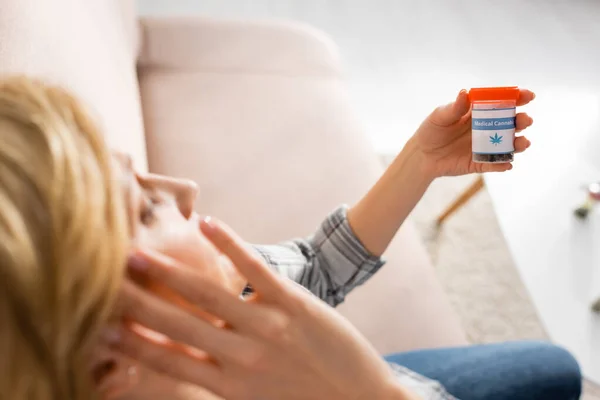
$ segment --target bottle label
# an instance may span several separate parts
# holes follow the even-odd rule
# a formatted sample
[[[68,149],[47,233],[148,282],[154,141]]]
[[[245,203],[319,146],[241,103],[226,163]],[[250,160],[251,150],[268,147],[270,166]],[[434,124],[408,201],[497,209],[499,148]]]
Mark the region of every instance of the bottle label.
[[[504,154],[514,152],[515,122],[516,108],[495,108],[488,106],[485,108],[473,108],[472,113],[472,152],[478,154]]]

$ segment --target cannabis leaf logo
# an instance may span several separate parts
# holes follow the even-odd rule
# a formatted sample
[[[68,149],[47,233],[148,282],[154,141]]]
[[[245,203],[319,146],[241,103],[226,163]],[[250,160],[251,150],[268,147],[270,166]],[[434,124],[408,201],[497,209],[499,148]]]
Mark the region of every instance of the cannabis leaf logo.
[[[495,145],[497,146],[498,144],[502,143],[503,136],[498,136],[498,132],[497,134],[496,132],[494,136],[490,136],[490,142]]]

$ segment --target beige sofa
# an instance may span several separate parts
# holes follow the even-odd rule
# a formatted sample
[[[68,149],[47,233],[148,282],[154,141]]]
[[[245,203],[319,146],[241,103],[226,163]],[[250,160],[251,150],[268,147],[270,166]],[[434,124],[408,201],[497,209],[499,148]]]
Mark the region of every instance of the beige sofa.
[[[0,0],[0,74],[27,73],[70,87],[94,109],[112,146],[132,154],[139,168],[171,175],[190,177],[199,183],[201,190],[198,206],[202,213],[214,215],[226,221],[250,241],[269,242],[310,233],[328,212],[340,203],[357,201],[383,170],[349,104],[336,46],[323,34],[303,25],[275,22],[226,21],[202,18],[136,20],[134,0]],[[378,275],[353,293],[339,309],[362,330],[381,352],[464,344],[465,336],[441,288],[413,227],[407,222],[387,252],[388,264]]]

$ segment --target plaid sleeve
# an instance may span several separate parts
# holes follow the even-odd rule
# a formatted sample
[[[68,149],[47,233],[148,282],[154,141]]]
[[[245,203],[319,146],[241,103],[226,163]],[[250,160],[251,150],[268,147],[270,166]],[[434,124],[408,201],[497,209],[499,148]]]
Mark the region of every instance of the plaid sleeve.
[[[347,220],[347,206],[342,206],[329,215],[313,235],[305,239],[296,239],[276,245],[253,246],[273,270],[280,274],[289,278],[303,286],[330,305],[335,306],[343,302],[347,293],[364,282],[372,276],[383,266],[384,262],[381,258],[371,255],[354,234]]]

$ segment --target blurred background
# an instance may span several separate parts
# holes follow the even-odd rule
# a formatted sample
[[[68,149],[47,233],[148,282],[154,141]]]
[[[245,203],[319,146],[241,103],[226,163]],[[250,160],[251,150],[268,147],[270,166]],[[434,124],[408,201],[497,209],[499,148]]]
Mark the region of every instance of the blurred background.
[[[592,313],[589,306],[600,297],[600,212],[593,213],[583,222],[572,213],[586,198],[585,185],[600,178],[600,1],[594,0],[219,0],[138,0],[140,13],[145,16],[192,15],[246,19],[285,19],[307,23],[327,33],[340,48],[350,100],[373,146],[384,163],[389,162],[433,108],[451,101],[463,87],[515,85],[535,91],[536,100],[524,108],[536,122],[526,133],[533,143],[525,155],[518,155],[513,172],[476,179],[472,176],[440,179],[434,183],[411,215],[438,275],[472,343],[482,343],[524,339],[550,339],[575,353],[588,379],[600,384],[600,315]],[[467,192],[472,195],[441,227],[434,222],[454,199]],[[585,399],[600,399],[600,390],[587,381]]]
[[[460,89],[478,86],[516,85],[530,88],[538,94],[538,101],[531,105],[530,114],[537,115],[536,124],[541,123],[539,110],[557,117],[553,122],[554,128],[571,128],[568,120],[559,118],[575,108],[582,110],[584,119],[599,109],[600,69],[600,3],[596,0],[511,0],[493,1],[471,0],[224,0],[138,0],[142,15],[203,15],[240,18],[282,18],[306,22],[328,33],[340,48],[353,103],[377,152],[395,153],[433,107],[451,100]]]

